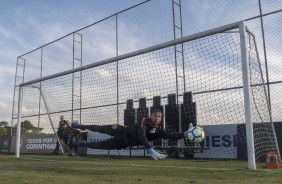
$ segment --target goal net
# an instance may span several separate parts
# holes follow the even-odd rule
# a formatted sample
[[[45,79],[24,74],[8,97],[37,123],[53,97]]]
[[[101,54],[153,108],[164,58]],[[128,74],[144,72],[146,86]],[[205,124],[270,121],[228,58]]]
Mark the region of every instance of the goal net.
[[[39,153],[34,150],[51,142],[51,146],[46,148],[46,152],[51,153],[55,148],[60,115],[64,115],[65,119],[70,121],[77,121],[84,125],[110,125],[115,124],[129,126],[136,124],[144,116],[149,116],[152,109],[160,109],[163,113],[162,127],[169,132],[182,132],[188,129],[189,123],[202,127],[206,134],[205,140],[200,144],[192,144],[184,140],[175,141],[167,140],[156,140],[151,143],[156,149],[167,154],[172,157],[178,157],[204,159],[240,159],[245,160],[250,158],[257,161],[264,161],[268,152],[278,152],[278,147],[263,79],[263,74],[254,35],[244,29],[243,23],[236,23],[168,42],[162,44],[63,72],[20,84],[19,122],[23,122],[21,126],[21,139],[26,137],[25,148],[22,140],[22,146],[19,150],[20,154],[29,153]],[[78,152],[85,155],[111,155],[140,156],[147,155],[141,146],[119,150],[79,149]],[[101,141],[111,138],[111,136],[84,130],[81,134],[83,139],[89,142],[96,141]],[[23,126],[25,122],[30,122],[35,131],[24,131]],[[46,141],[43,136],[48,137]]]

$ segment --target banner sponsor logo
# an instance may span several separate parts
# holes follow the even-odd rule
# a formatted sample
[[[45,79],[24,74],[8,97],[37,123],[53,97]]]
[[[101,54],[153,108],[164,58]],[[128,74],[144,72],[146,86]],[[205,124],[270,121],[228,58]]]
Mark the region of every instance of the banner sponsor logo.
[[[229,125],[215,125],[203,126],[204,132],[205,130],[206,137],[202,145],[204,149],[203,153],[195,153],[195,157],[200,158],[221,158],[236,159],[237,157],[237,125],[231,125],[233,124]],[[200,147],[199,143],[197,146]]]
[[[49,153],[55,150],[56,146],[57,139],[55,135],[53,135],[49,134],[51,135],[26,135],[22,136],[21,143],[21,153],[33,153],[38,154],[45,153]]]
[[[28,140],[27,138],[27,143],[25,147],[28,150],[47,150],[49,149],[54,150],[56,146],[56,140],[58,139],[54,138],[29,138]]]
[[[207,147],[237,147],[237,135],[210,135],[212,136],[207,135],[204,141],[204,146]]]

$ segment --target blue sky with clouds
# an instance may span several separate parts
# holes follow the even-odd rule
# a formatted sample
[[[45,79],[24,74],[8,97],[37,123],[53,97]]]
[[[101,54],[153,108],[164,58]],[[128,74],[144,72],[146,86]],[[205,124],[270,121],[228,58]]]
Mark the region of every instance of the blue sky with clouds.
[[[16,63],[17,57],[63,36],[88,25],[98,21],[106,17],[132,6],[145,1],[146,0],[84,0],[80,1],[74,0],[1,0],[0,3],[0,85],[0,121],[4,121],[11,122],[12,111],[13,93],[16,68]]]
[[[48,43],[109,16],[146,0],[47,0],[1,0],[0,3],[0,115],[0,121],[11,121],[12,112],[13,94],[17,57]],[[148,5],[134,10],[134,17],[132,11],[118,16],[119,22],[119,54],[123,54],[173,39],[172,28],[172,22],[171,1],[155,0]],[[234,22],[253,17],[258,15],[258,2],[241,0],[237,2],[230,0],[223,1],[217,0],[212,3],[208,0],[201,1],[183,1],[182,6],[186,8],[183,17],[184,35],[188,35]],[[95,51],[100,51],[103,57],[108,56],[111,51],[115,56],[115,37],[108,37],[110,31],[107,26],[111,26],[114,21],[112,19],[107,23],[96,26],[95,30],[100,34],[94,35],[98,46],[95,47]],[[280,80],[281,76],[280,71],[281,67],[278,63],[281,57],[280,53],[281,47],[279,39],[274,40],[266,43],[268,47],[269,67],[271,70],[271,79]],[[267,28],[265,34],[268,39],[282,37],[279,31],[281,27],[281,21],[280,16],[267,16],[264,23]],[[279,1],[270,0],[268,1],[263,1],[263,12],[266,13],[280,9],[282,5]],[[247,22],[248,26],[256,35],[259,42],[259,46],[262,52],[260,25],[258,19]],[[37,76],[40,71],[27,71],[32,73]],[[96,60],[106,59],[96,57]],[[128,27],[128,22],[133,23]],[[93,62],[92,57],[88,62]],[[31,79],[25,78],[27,81]]]

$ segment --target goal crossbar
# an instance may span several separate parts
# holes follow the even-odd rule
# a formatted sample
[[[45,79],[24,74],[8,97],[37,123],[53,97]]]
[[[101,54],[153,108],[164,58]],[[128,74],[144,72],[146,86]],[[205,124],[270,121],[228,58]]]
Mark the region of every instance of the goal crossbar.
[[[17,86],[25,86],[34,83],[40,82],[65,75],[73,73],[78,72],[91,68],[103,65],[110,63],[139,55],[168,47],[197,39],[219,33],[229,30],[237,28],[239,28],[239,25],[245,23],[242,21],[240,21],[216,28],[198,33],[191,35],[190,35],[177,39],[163,43],[143,49],[114,57],[97,62],[73,69],[67,70],[66,71],[47,76],[37,79],[22,83]]]

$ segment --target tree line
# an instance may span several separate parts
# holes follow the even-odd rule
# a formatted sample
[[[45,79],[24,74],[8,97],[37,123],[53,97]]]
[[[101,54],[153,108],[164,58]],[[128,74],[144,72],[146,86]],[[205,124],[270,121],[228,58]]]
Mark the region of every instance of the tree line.
[[[26,120],[21,122],[21,133],[24,134],[40,134],[44,128],[36,127],[28,120]],[[17,125],[13,126],[9,126],[9,123],[5,121],[1,121],[0,124],[0,136],[7,135],[16,135],[16,131]]]

